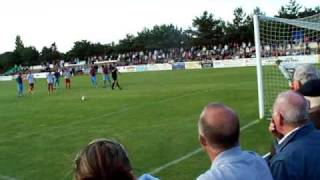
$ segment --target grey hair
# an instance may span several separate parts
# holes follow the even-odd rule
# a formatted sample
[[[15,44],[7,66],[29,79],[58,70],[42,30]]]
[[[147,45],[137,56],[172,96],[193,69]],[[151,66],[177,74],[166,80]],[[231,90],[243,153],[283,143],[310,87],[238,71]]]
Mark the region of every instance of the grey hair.
[[[297,66],[294,73],[293,80],[295,80],[300,81],[302,85],[311,80],[313,80],[320,79],[320,75],[317,69],[311,64],[299,64],[301,65],[297,65]]]
[[[285,122],[288,124],[297,125],[301,125],[307,123],[309,119],[309,105],[306,99],[301,95],[292,91],[287,91],[279,94],[274,105],[274,113],[281,113]]]

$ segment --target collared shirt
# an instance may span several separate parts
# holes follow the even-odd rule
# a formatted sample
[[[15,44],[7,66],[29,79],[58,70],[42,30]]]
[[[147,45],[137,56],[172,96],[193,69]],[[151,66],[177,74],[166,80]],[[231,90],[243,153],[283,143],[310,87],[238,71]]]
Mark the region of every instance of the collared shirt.
[[[288,133],[282,138],[278,141],[278,144],[282,144],[280,143],[284,142],[285,139],[293,133],[297,131],[297,130],[301,128],[299,127],[296,128],[292,130]]]
[[[197,180],[244,180],[242,179],[251,180],[272,180],[272,177],[269,168],[266,163],[264,159],[255,153],[251,152],[241,151],[240,146],[235,147],[227,150],[219,154],[213,162],[211,168],[206,172],[198,177]]]

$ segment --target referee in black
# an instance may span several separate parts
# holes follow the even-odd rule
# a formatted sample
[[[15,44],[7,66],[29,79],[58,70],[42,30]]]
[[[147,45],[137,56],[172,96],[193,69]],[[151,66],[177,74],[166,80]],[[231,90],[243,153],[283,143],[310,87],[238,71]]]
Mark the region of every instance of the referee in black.
[[[117,85],[117,86],[120,90],[122,89],[119,84],[118,81],[118,74],[119,72],[115,65],[110,64],[109,68],[110,68],[111,73],[113,81],[112,84],[112,89],[114,89],[114,86]]]

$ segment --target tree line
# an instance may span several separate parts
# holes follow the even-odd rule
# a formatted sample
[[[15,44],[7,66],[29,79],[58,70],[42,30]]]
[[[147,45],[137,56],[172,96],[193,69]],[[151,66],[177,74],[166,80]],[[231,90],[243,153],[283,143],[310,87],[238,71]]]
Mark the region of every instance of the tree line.
[[[233,12],[234,17],[231,22],[227,22],[219,18],[215,17],[212,13],[205,11],[199,16],[192,19],[192,27],[184,30],[172,24],[155,25],[152,29],[145,28],[135,35],[131,34],[127,34],[125,38],[121,39],[117,44],[113,42],[109,44],[94,43],[84,40],[74,42],[72,49],[65,53],[59,52],[56,43],[43,47],[40,52],[33,46],[25,47],[19,34],[16,38],[15,43],[15,50],[11,52],[6,52],[0,55],[0,73],[15,65],[21,65],[25,66],[36,65],[44,63],[52,63],[61,59],[68,61],[78,58],[84,60],[93,56],[102,56],[111,55],[135,51],[144,51],[160,49],[177,48],[189,48],[193,46],[200,46],[224,44],[232,43],[253,42],[254,36],[253,22],[252,18],[253,14],[262,15],[266,15],[259,7],[255,8],[253,12],[248,14],[239,6]],[[288,4],[282,5],[275,17],[286,18],[290,19],[301,18],[314,15],[320,13],[320,6],[313,8],[304,8],[294,0],[290,0]]]

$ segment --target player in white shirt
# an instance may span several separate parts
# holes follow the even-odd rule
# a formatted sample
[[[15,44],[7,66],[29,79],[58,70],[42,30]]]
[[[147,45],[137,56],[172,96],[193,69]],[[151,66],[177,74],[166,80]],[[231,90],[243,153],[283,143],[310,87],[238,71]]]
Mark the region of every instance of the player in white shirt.
[[[54,77],[52,73],[50,71],[47,76],[48,91],[49,95],[51,93],[53,93],[53,89]]]
[[[65,79],[65,83],[66,89],[71,89],[71,75],[70,70],[66,69],[62,71]]]
[[[28,84],[29,84],[29,88],[28,92],[31,94],[33,94],[34,90],[34,82],[35,80],[33,74],[31,72],[30,70],[27,76]]]

